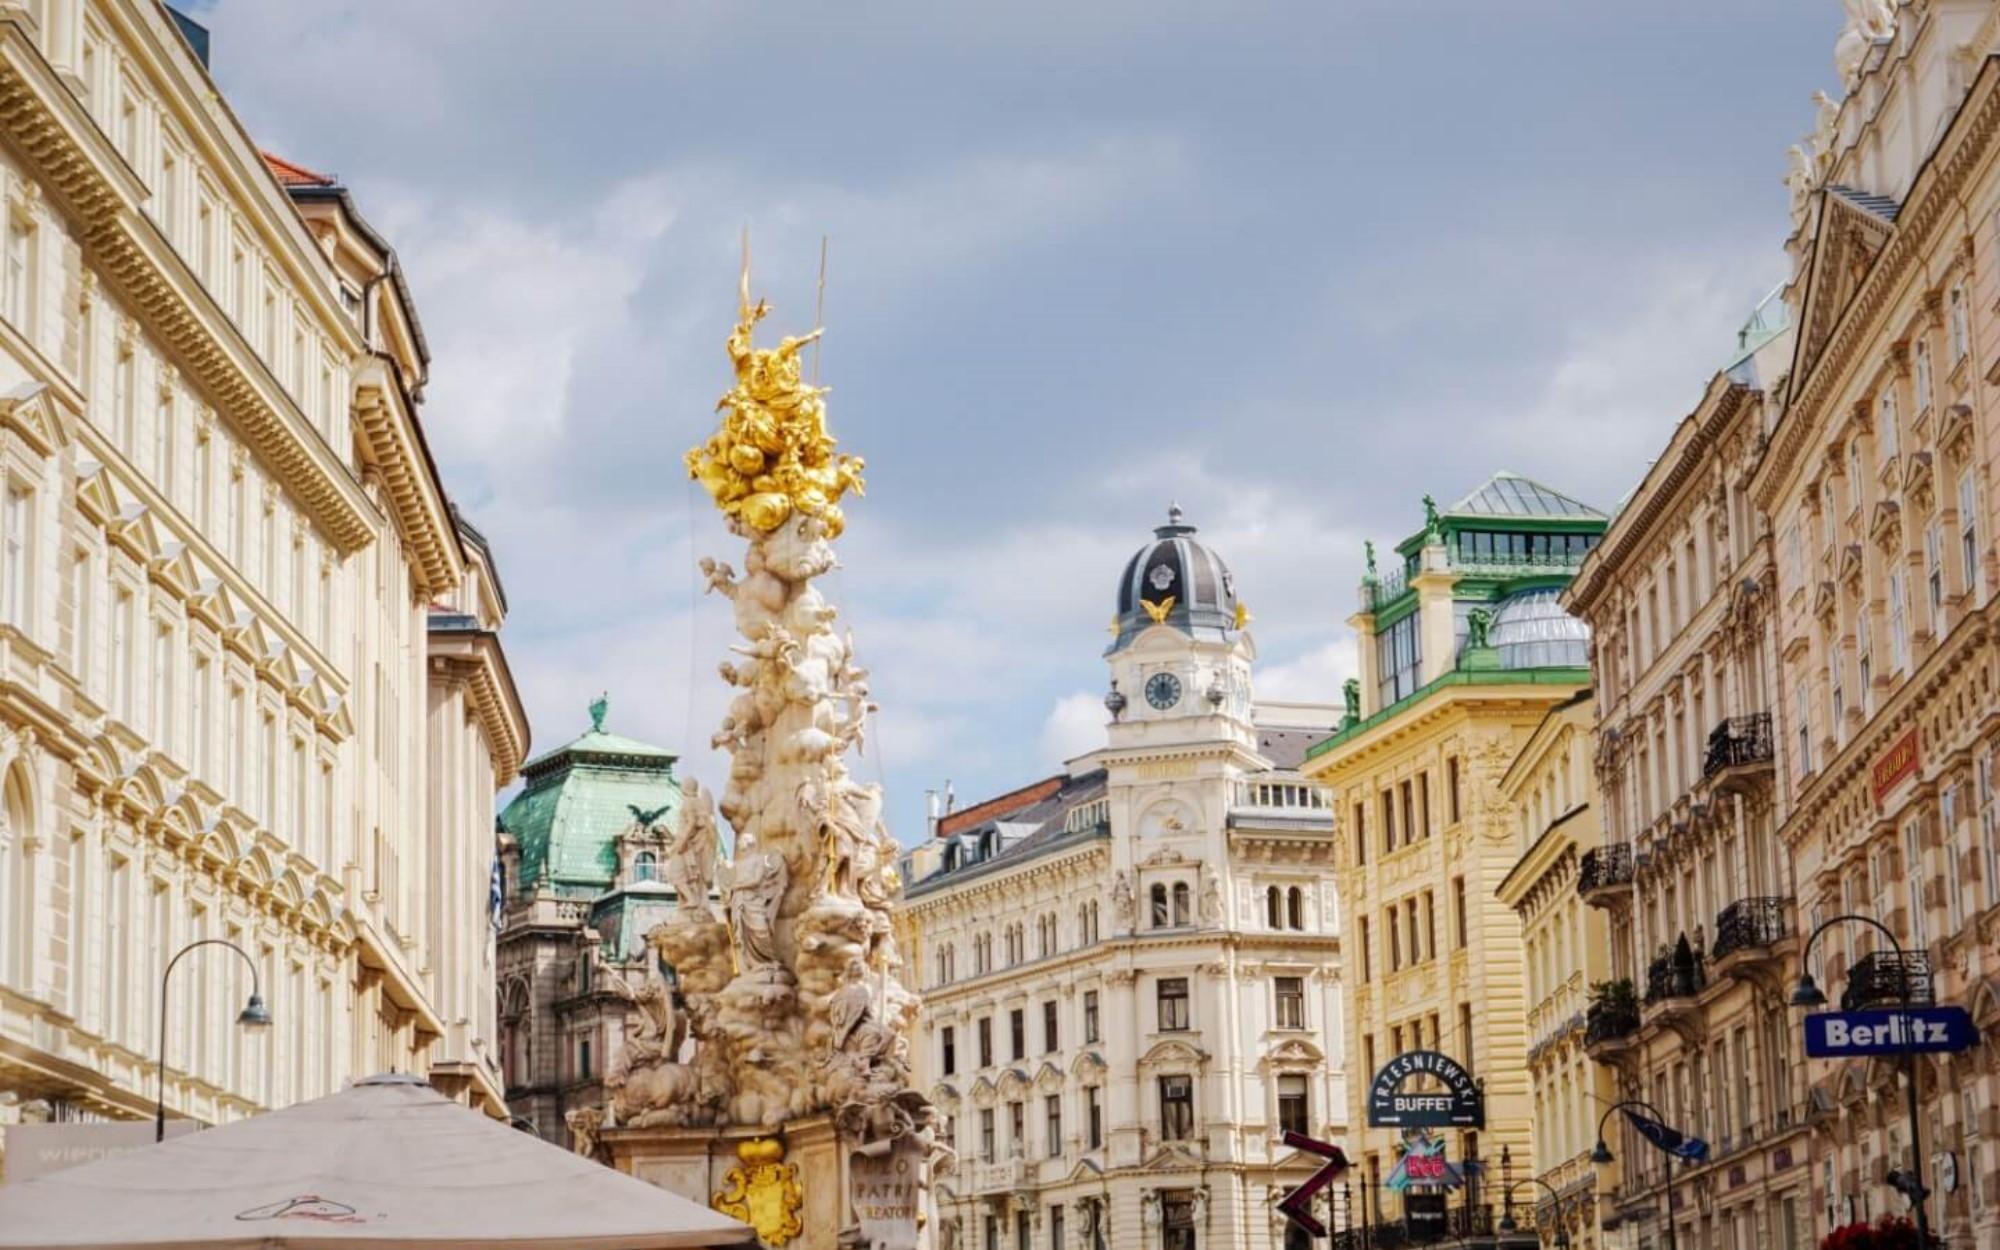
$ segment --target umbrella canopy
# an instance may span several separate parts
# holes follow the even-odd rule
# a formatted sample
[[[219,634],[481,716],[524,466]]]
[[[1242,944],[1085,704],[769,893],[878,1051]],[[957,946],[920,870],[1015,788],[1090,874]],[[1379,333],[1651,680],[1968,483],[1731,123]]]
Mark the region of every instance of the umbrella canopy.
[[[501,1247],[516,1250],[646,1250],[744,1244],[755,1237],[745,1224],[557,1147],[451,1102],[414,1077],[374,1077],[330,1096],[0,1190],[0,1250],[69,1248],[171,1250],[194,1247],[371,1250],[375,1248]]]

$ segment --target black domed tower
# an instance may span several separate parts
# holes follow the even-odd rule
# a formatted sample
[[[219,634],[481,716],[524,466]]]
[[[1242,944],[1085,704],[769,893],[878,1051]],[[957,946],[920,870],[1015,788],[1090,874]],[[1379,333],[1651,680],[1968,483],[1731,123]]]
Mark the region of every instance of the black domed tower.
[[[1195,538],[1197,532],[1176,506],[1169,508],[1168,520],[1125,564],[1117,586],[1111,643],[1104,652],[1112,674],[1106,705],[1113,718],[1113,743],[1252,738],[1250,664],[1255,655],[1232,573],[1222,558]]]

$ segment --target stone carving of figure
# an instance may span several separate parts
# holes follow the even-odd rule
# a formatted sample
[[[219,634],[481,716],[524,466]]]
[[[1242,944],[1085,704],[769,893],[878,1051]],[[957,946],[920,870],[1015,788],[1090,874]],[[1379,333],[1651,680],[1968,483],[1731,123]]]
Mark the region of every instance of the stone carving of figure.
[[[573,1153],[597,1160],[602,1150],[599,1135],[604,1119],[603,1109],[592,1107],[571,1109],[564,1118],[570,1131]]]
[[[1159,1190],[1148,1189],[1142,1194],[1141,1205],[1143,1223],[1148,1230],[1158,1230],[1162,1225],[1162,1198]]]
[[[1790,204],[1792,215],[1796,218],[1803,214],[1808,199],[1817,182],[1813,158],[1803,146],[1795,144],[1789,150],[1788,155],[1790,163],[1784,181],[1790,192]]]
[[[1218,923],[1222,917],[1222,901],[1219,886],[1219,876],[1212,867],[1204,866],[1202,873],[1202,888],[1200,898],[1200,914],[1204,923]]]
[[[1121,924],[1129,931],[1135,922],[1135,900],[1129,874],[1122,870],[1115,875],[1112,892],[1114,912]]]
[[[1345,718],[1349,721],[1358,721],[1360,717],[1360,701],[1361,691],[1359,678],[1349,678],[1342,684]]]
[[[1843,0],[1847,21],[1835,44],[1834,61],[1836,69],[1844,83],[1850,81],[1866,59],[1869,50],[1876,41],[1893,36],[1895,28],[1894,0]]]
[[[693,778],[688,776],[683,783],[683,802],[679,813],[678,826],[671,851],[673,881],[677,890],[679,910],[708,914],[708,896],[714,882],[718,851],[718,836],[712,795]]]
[[[1473,609],[1467,614],[1467,649],[1484,649],[1490,646],[1489,635],[1492,622],[1492,613],[1483,607]]]
[[[674,988],[661,973],[658,962],[649,952],[646,974],[640,985],[634,986],[612,967],[602,968],[602,976],[607,987],[636,1009],[636,1020],[626,1041],[623,1054],[616,1062],[618,1070],[623,1071],[661,1061],[674,1061],[678,1056],[687,1033],[687,1022],[677,1008]]]
[[[1366,566],[1366,579],[1372,582],[1378,579],[1378,573],[1375,546],[1371,540],[1364,540],[1364,547]]]
[[[1190,1202],[1192,1222],[1197,1229],[1205,1226],[1206,1221],[1208,1197],[1208,1190],[1206,1186],[1201,1186],[1192,1191]]]
[[[1833,158],[1840,104],[1822,90],[1816,90],[1813,95],[1816,111],[1816,123],[1812,141],[1816,172],[1822,176],[1829,172]]]
[[[1427,494],[1422,499],[1425,515],[1425,535],[1426,543],[1442,541],[1442,529],[1438,509],[1434,498]]]
[[[790,978],[777,951],[775,923],[779,906],[789,881],[789,871],[782,856],[759,848],[755,835],[743,835],[734,863],[728,904],[729,922],[739,953],[741,972],[767,980],[788,982]]]

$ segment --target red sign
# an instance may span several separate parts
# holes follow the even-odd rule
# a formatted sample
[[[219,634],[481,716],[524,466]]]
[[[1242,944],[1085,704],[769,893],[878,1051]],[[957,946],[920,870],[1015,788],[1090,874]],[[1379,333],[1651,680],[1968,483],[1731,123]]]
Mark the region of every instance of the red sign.
[[[1411,1181],[1443,1181],[1451,1178],[1444,1156],[1410,1154],[1403,1160],[1406,1177]]]
[[[1919,727],[1913,726],[1877,758],[1872,767],[1872,784],[1874,800],[1879,807],[1887,794],[1903,781],[1916,774],[1920,769]]]

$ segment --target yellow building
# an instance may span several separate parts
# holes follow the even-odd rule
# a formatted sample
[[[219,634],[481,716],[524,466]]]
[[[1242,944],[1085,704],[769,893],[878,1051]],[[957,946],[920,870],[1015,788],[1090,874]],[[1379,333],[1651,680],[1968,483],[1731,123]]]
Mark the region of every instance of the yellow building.
[[[1502,805],[1517,814],[1518,860],[1499,886],[1498,898],[1520,918],[1525,965],[1527,1061],[1533,1107],[1532,1164],[1516,1172],[1515,1206],[1531,1208],[1549,1243],[1559,1222],[1576,1250],[1596,1250],[1603,1242],[1596,1199],[1597,1175],[1590,1158],[1598,1116],[1617,1099],[1611,1074],[1585,1053],[1589,1021],[1617,1008],[1619,997],[1605,916],[1582,902],[1577,889],[1581,860],[1601,845],[1602,829],[1592,778],[1594,702],[1586,690],[1551,708],[1500,781]]]
[[[1606,524],[1604,514],[1533,481],[1502,472],[1441,513],[1426,500],[1426,527],[1397,546],[1395,567],[1378,574],[1372,552],[1357,616],[1362,678],[1349,686],[1349,718],[1340,731],[1313,749],[1302,770],[1337,796],[1339,883],[1348,921],[1349,1053],[1355,1065],[1349,1117],[1350,1155],[1358,1162],[1370,1220],[1400,1219],[1404,1199],[1389,1188],[1409,1129],[1385,1126],[1370,1107],[1372,1082],[1390,1060],[1414,1051],[1443,1052],[1484,1085],[1483,1122],[1431,1129],[1453,1167],[1472,1161],[1466,1191],[1451,1200],[1466,1232],[1485,1232],[1500,1202],[1498,1159],[1527,1160],[1531,1153],[1532,1096],[1527,1076],[1528,1024],[1519,918],[1495,893],[1520,856],[1521,815],[1502,796],[1502,778],[1547,715],[1588,685],[1587,632],[1555,600]],[[1421,1094],[1426,1077],[1415,1077],[1397,1092]]]

